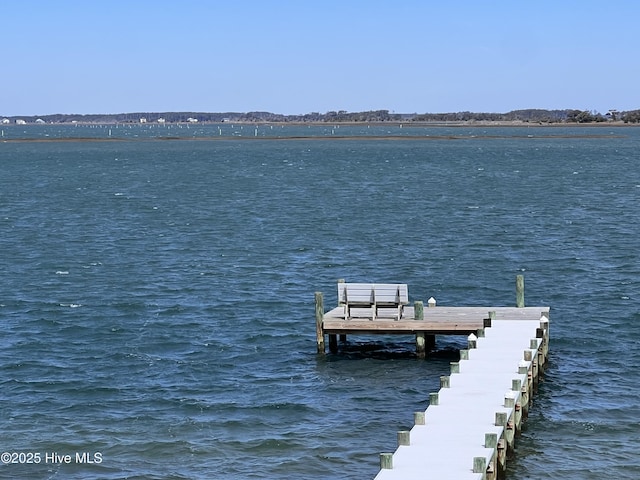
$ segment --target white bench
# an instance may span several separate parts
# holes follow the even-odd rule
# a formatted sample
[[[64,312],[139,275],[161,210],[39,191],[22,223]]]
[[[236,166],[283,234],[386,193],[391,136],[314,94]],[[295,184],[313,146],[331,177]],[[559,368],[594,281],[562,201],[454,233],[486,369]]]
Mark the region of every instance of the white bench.
[[[407,284],[380,284],[358,283],[344,283],[342,282],[338,284],[338,305],[344,305],[344,317],[346,321],[352,318],[367,318],[374,320],[377,318],[392,318],[399,321],[402,317],[404,305],[409,304],[408,295],[408,289]],[[366,315],[361,314],[362,309],[367,309]],[[393,310],[390,316],[388,310]]]

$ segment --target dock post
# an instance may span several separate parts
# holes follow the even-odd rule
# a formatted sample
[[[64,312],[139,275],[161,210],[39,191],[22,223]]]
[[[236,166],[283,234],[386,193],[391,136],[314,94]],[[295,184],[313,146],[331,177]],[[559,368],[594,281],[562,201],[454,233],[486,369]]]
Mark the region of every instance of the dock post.
[[[505,476],[506,464],[506,445],[505,440],[503,437],[498,440],[496,451],[495,477],[499,479],[504,479],[506,475]]]
[[[507,429],[508,420],[506,412],[496,412],[495,417],[495,425],[504,427],[503,428],[502,434],[497,444],[497,472],[499,478],[504,478],[504,473],[506,469],[507,453],[507,449],[509,433]]]
[[[340,342],[345,343],[347,340],[347,335],[345,334],[340,334],[339,337]],[[345,283],[345,279],[338,279],[337,283]],[[343,303],[339,298],[338,305],[338,306],[342,306],[344,305],[344,301]]]
[[[531,343],[530,347],[532,354],[532,359],[531,357],[532,365],[533,394],[537,393],[538,389],[539,380],[540,372],[538,360],[539,356],[539,349],[538,338],[535,339],[531,339],[530,343]]]
[[[536,330],[536,338],[540,339],[540,345],[537,352],[538,376],[542,376],[544,374],[545,360],[544,348],[545,348],[545,329],[541,327]]]
[[[485,478],[487,466],[485,457],[474,457],[473,462],[473,473],[481,473],[483,474],[483,478]]]
[[[393,467],[393,453],[380,453],[380,468],[383,469],[392,469]]]
[[[517,275],[516,280],[516,307],[521,308],[525,307],[524,294],[524,275]]]
[[[520,433],[522,428],[523,410],[523,403],[525,400],[522,395],[522,381],[519,379],[512,379],[512,390],[516,398],[515,404],[514,421],[516,434]]]
[[[506,454],[505,459],[513,453],[514,443],[515,438],[514,433],[513,414],[508,416],[506,412],[496,412],[496,426],[504,426],[503,433],[505,450],[504,453]],[[505,396],[505,402],[507,399]]]
[[[414,304],[414,319],[417,320],[424,320],[424,305],[423,301],[415,301]]]
[[[426,351],[430,351],[436,348],[436,335],[431,335],[425,334],[425,347]],[[416,301],[414,305],[415,311],[415,319],[424,320],[424,303],[421,301]],[[432,296],[428,302],[428,308],[432,308],[435,307],[435,300]]]
[[[329,349],[331,353],[336,353],[338,350],[337,339],[337,335],[335,334],[330,334],[328,335],[329,343]]]
[[[519,364],[518,373],[522,375],[523,374],[527,374],[527,378],[524,383],[521,384],[521,395],[520,393],[522,412],[522,418],[525,419],[528,417],[529,409],[530,397],[530,393],[528,377],[528,372],[529,370],[527,362],[523,360]]]
[[[540,320],[540,326],[543,330],[543,340],[541,348],[543,355],[543,363],[542,367],[545,367],[548,360],[549,338],[549,324],[548,313],[542,312]]]
[[[409,446],[410,444],[410,431],[404,430],[402,431],[398,431],[397,434],[397,440],[398,446]]]
[[[316,329],[317,348],[317,352],[324,354],[325,352],[325,346],[323,324],[324,311],[323,302],[323,292],[315,292],[315,307]]]
[[[418,358],[426,358],[426,337],[425,332],[417,332],[415,337],[416,345],[416,353]],[[419,321],[424,320],[424,305],[422,301],[414,301],[414,320]]]
[[[426,336],[424,332],[417,332],[415,337],[416,347],[416,353],[418,358],[422,359],[426,357],[426,339],[425,341]]]
[[[498,453],[497,454],[498,446],[498,437],[496,433],[485,433],[485,448],[489,448],[493,450],[493,453],[488,465],[486,478],[488,479],[494,480],[497,478],[496,473],[496,468]]]

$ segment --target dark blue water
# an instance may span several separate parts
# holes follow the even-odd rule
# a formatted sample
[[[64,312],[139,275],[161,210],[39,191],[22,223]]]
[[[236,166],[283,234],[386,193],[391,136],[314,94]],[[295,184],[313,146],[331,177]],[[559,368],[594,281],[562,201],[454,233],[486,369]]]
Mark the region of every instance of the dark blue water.
[[[111,141],[0,141],[0,451],[31,454],[32,464],[0,464],[0,479],[237,479],[372,479],[378,471],[378,452],[394,450],[397,430],[411,427],[414,411],[425,409],[459,344],[455,338],[438,338],[438,353],[425,361],[415,359],[411,337],[354,337],[339,355],[316,356],[313,292],[324,291],[326,308],[336,305],[335,280],[409,283],[410,301],[436,298],[441,305],[513,305],[516,274],[525,274],[527,305],[551,305],[551,363],[507,474],[514,478],[640,478],[638,383],[640,379],[640,258],[640,130],[632,128],[459,128],[339,127],[342,140],[334,127],[256,127],[199,125],[197,135],[159,135],[157,126],[103,127],[3,127],[3,140],[93,137]],[[386,135],[431,138],[381,140]],[[52,454],[72,456],[68,465]]]

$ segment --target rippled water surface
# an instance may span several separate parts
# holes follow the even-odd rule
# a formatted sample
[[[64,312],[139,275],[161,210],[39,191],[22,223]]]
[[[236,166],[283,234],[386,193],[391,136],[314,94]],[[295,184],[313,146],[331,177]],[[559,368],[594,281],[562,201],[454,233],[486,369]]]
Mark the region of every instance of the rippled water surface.
[[[342,139],[332,127],[261,127],[201,126],[198,134],[173,134],[183,140],[159,140],[156,129],[130,126],[125,135],[114,127],[4,127],[2,140],[32,139],[0,142],[0,322],[0,451],[42,453],[41,463],[0,465],[0,479],[104,479],[367,479],[378,473],[378,453],[395,449],[397,430],[411,427],[414,411],[424,409],[456,354],[460,339],[438,338],[438,352],[426,360],[415,359],[411,337],[353,337],[338,355],[316,356],[313,293],[323,291],[327,309],[335,304],[335,280],[408,283],[411,302],[435,297],[441,305],[512,305],[516,274],[525,274],[527,305],[551,305],[551,363],[507,474],[514,479],[552,479],[640,478],[638,446],[640,335],[640,225],[640,130],[632,128],[502,128],[416,129],[393,127],[341,127]],[[46,453],[100,452],[100,463],[44,462]],[[71,136],[111,141],[50,141]]]

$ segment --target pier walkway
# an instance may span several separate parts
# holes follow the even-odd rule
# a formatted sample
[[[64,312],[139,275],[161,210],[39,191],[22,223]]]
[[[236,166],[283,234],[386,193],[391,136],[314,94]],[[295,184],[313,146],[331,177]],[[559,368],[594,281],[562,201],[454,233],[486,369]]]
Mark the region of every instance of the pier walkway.
[[[508,452],[513,450],[515,439],[527,414],[548,354],[548,308],[541,317],[539,308],[539,320],[503,319],[492,321],[491,327],[485,328],[478,337],[470,335],[468,340],[469,348],[461,351],[460,362],[451,362],[451,375],[440,378],[441,389],[430,395],[430,404],[425,411],[414,413],[415,425],[411,430],[398,432],[398,449],[393,453],[382,453],[380,460],[381,469],[375,480],[407,480],[427,478],[446,478],[484,480],[503,478]]]
[[[398,446],[395,452],[380,453],[380,471],[374,480],[408,480],[428,478],[453,478],[457,480],[492,480],[503,478],[508,454],[513,451],[515,439],[527,414],[548,358],[549,332],[549,307],[524,307],[523,278],[517,276],[517,307],[440,307],[431,298],[426,309],[420,300],[404,308],[399,318],[394,312],[390,319],[376,313],[367,319],[367,311],[350,313],[339,297],[339,306],[324,313],[322,293],[316,293],[316,326],[318,353],[325,353],[324,337],[328,334],[330,351],[337,352],[337,336],[346,341],[346,334],[415,334],[418,357],[423,357],[427,349],[435,345],[435,335],[467,335],[467,349],[460,350],[460,361],[451,363],[451,374],[440,378],[440,391],[429,394],[429,407],[414,414],[414,426],[411,430],[398,432]]]

